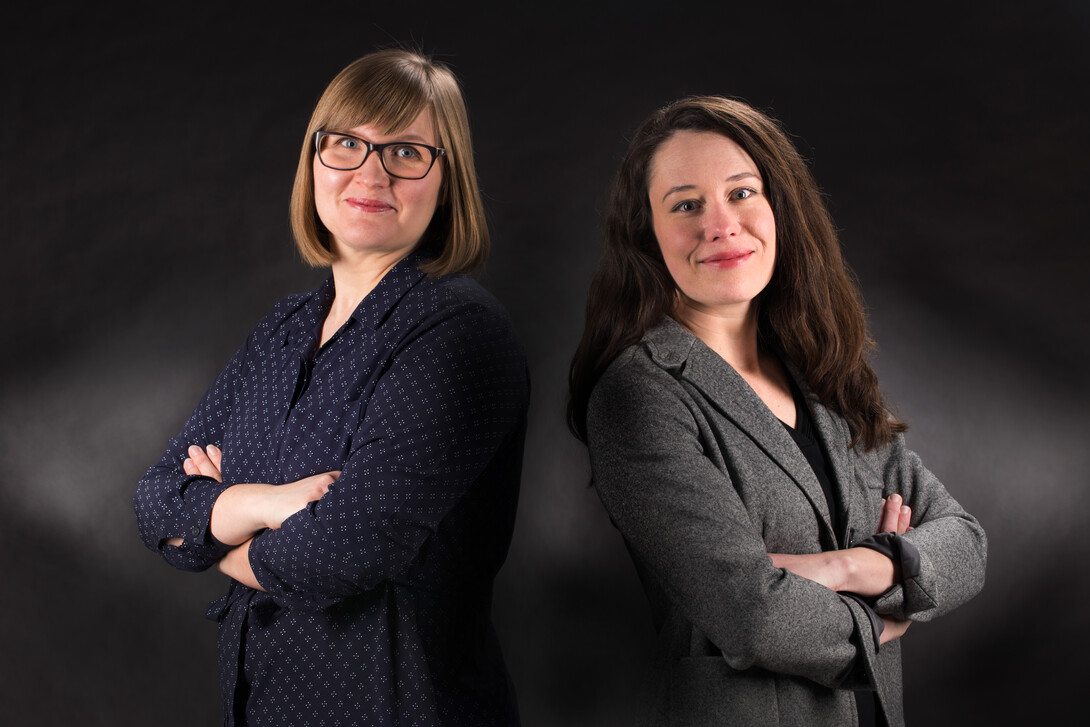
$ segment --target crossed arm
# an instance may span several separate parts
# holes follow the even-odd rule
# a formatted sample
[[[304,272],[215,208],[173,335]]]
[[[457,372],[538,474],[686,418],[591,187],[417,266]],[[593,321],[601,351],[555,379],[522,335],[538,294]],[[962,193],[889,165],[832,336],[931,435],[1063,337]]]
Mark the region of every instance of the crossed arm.
[[[885,555],[869,548],[856,547],[847,549],[810,554],[770,554],[774,567],[785,569],[794,574],[818,583],[834,591],[850,592],[869,597],[875,597],[884,593],[901,580],[899,565]],[[892,532],[902,535],[910,529],[911,510],[896,493],[884,500],[877,532]],[[901,637],[911,624],[910,620],[881,616],[885,627],[880,637],[880,644]]]
[[[340,476],[340,471],[330,471],[280,486],[256,483],[236,484],[223,491],[216,500],[211,513],[210,529],[213,536],[226,545],[235,546],[216,564],[221,572],[245,585],[258,590],[264,590],[258,582],[249,563],[248,552],[252,538],[264,529],[278,529],[283,521],[327,493],[330,485]],[[203,475],[222,483],[221,469],[222,452],[212,444],[205,449],[192,444],[187,451],[189,457],[182,463],[186,475]],[[165,541],[167,545],[181,545],[182,538],[172,538]]]

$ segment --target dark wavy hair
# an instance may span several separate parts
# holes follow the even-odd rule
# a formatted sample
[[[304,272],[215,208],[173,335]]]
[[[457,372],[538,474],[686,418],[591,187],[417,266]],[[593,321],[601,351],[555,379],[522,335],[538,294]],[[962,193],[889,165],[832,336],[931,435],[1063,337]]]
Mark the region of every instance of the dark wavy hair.
[[[677,289],[667,269],[653,230],[648,188],[651,163],[660,146],[680,130],[714,132],[731,139],[750,155],[762,176],[775,220],[777,252],[772,279],[760,295],[758,331],[763,341],[778,346],[796,364],[821,403],[847,420],[853,435],[852,447],[861,442],[866,450],[887,443],[907,425],[891,414],[867,357],[876,346],[867,324],[861,295],[854,277],[842,259],[839,241],[825,202],[806,164],[778,122],[742,101],[714,96],[685,97],[656,111],[638,128],[624,156],[613,185],[607,211],[603,253],[589,289],[584,332],[569,371],[568,424],[574,435],[585,443],[587,408],[592,390],[604,371],[623,349],[637,343],[648,329],[675,311]]]

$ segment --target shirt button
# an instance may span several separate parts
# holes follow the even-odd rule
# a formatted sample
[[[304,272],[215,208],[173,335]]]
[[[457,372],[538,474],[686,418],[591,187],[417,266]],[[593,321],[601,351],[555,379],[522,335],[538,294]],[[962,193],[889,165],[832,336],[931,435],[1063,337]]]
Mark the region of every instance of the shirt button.
[[[201,531],[199,526],[195,526],[191,531],[191,536],[196,537],[200,534]]]

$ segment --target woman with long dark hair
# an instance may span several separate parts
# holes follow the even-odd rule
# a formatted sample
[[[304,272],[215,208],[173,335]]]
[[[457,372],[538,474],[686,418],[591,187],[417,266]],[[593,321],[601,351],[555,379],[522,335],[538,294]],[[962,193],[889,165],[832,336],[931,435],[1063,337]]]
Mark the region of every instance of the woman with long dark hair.
[[[569,426],[589,447],[595,488],[630,549],[651,604],[660,639],[640,723],[657,725],[902,724],[899,639],[913,621],[927,621],[969,600],[983,585],[987,547],[983,530],[903,443],[904,424],[891,413],[866,356],[873,347],[860,294],[843,260],[833,224],[805,163],[777,122],[746,104],[721,97],[688,97],[659,110],[639,127],[621,163],[608,208],[604,251],[589,292],[585,332],[571,367]]]
[[[223,718],[226,725],[517,725],[517,707],[490,618],[492,582],[506,555],[515,516],[528,398],[526,363],[505,311],[472,277],[487,258],[489,238],[476,181],[466,108],[459,84],[448,68],[416,53],[389,49],[365,56],[338,73],[317,103],[304,137],[291,205],[292,228],[303,259],[332,273],[317,291],[285,298],[258,324],[135,490],[135,509],[143,543],[183,571],[216,567],[232,579],[229,592],[210,607],[208,616],[218,621]]]

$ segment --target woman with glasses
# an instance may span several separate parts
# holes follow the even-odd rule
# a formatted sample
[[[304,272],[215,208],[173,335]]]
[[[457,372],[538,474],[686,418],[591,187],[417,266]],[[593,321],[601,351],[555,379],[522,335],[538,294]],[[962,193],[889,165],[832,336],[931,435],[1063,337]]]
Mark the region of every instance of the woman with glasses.
[[[227,725],[517,725],[515,700],[490,618],[492,582],[506,555],[515,517],[529,386],[523,354],[501,305],[470,277],[486,260],[489,239],[477,186],[465,104],[456,79],[446,67],[416,53],[392,50],[373,53],[347,66],[328,86],[314,110],[305,138],[291,201],[291,220],[298,248],[308,264],[329,267],[332,275],[315,291],[282,299],[258,324],[135,490],[135,509],[143,542],[177,569],[199,571],[214,565],[232,579],[228,593],[210,606],[208,617],[218,620],[222,700]]]
[[[643,725],[903,725],[899,639],[912,621],[929,621],[975,596],[984,581],[986,542],[983,530],[904,444],[904,426],[888,409],[866,355],[872,346],[859,293],[841,257],[835,229],[807,167],[778,123],[744,103],[718,97],[692,97],[658,110],[637,131],[620,166],[608,209],[604,252],[590,289],[585,331],[571,368],[570,424],[589,449],[595,487],[636,562],[658,629],[657,655],[636,723]]]

